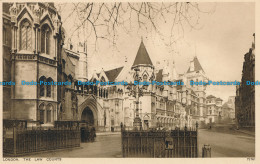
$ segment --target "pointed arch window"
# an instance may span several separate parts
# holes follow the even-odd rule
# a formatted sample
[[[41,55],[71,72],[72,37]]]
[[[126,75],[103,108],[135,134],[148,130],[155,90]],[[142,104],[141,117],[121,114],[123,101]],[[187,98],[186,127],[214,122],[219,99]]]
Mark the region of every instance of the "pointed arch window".
[[[39,89],[40,87],[40,97],[44,97],[45,95],[45,87],[44,82],[46,82],[46,78],[43,76],[41,77],[40,77],[39,81],[40,85]]]
[[[47,118],[46,122],[48,123],[52,122],[52,117],[53,105],[52,104],[48,104],[47,109]]]
[[[45,106],[42,102],[42,104],[40,104],[39,109],[39,121],[42,123],[44,123],[45,113]]]
[[[104,82],[106,81],[104,77],[102,76],[101,80],[99,81]]]
[[[47,91],[47,95],[45,96],[49,97],[52,97],[52,87],[51,82],[53,81],[52,78],[48,78],[47,81],[46,89]]]
[[[143,76],[143,81],[146,81],[147,83],[148,77],[146,74]]]
[[[20,49],[23,50],[31,50],[32,48],[32,27],[29,21],[25,19],[21,24],[20,29]]]
[[[103,84],[104,87],[106,84],[107,83],[104,83],[105,82],[107,81],[105,80],[104,76],[102,76],[100,81],[103,82]]]
[[[41,52],[43,53],[50,54],[50,41],[51,31],[48,25],[46,24],[42,26],[41,33]]]

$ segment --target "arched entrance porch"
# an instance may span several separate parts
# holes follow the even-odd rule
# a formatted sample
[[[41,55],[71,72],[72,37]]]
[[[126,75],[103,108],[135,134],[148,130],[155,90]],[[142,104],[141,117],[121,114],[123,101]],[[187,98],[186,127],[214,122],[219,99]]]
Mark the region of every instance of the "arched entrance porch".
[[[83,111],[81,115],[81,121],[87,123],[87,125],[91,126],[95,126],[96,119],[95,119],[93,111],[87,106]]]

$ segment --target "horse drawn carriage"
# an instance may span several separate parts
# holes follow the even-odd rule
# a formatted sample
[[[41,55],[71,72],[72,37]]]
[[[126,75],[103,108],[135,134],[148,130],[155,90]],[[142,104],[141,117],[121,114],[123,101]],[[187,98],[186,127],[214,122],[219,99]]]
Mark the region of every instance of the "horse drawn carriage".
[[[94,142],[96,137],[96,131],[94,126],[90,124],[89,124],[86,122],[81,122],[80,125],[81,141],[82,142]]]

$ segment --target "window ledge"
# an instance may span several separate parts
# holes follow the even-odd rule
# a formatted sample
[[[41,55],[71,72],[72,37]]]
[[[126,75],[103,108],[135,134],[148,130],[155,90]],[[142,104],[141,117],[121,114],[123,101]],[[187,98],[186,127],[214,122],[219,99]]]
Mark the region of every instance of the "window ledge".
[[[41,124],[41,127],[53,127],[54,126],[53,123],[50,122],[48,123]]]
[[[40,56],[45,57],[50,59],[55,60],[53,56],[49,54],[44,53],[40,53]]]
[[[16,53],[18,54],[34,54],[34,52],[33,51],[25,50],[21,50]]]
[[[46,101],[57,102],[55,98],[51,97],[52,98],[48,97],[40,97],[39,100]]]

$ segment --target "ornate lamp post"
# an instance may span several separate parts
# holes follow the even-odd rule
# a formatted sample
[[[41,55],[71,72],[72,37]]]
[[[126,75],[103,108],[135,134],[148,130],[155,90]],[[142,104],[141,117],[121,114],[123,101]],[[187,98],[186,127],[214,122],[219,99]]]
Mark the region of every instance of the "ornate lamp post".
[[[146,90],[148,86],[147,85],[143,85],[141,88],[139,85],[135,85],[131,83],[130,83],[127,88],[129,91],[129,96],[131,96],[135,97],[136,101],[135,99],[136,107],[136,114],[135,116],[133,125],[136,130],[141,130],[142,128],[142,121],[140,117],[139,116],[139,98],[144,95],[143,94],[144,91],[142,90]],[[134,70],[136,73],[134,78],[135,82],[136,80],[139,84],[139,80],[140,82],[142,78],[138,76],[140,75],[138,74],[140,70],[139,68],[135,68]]]

